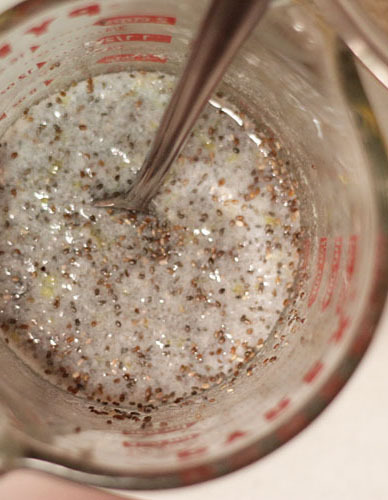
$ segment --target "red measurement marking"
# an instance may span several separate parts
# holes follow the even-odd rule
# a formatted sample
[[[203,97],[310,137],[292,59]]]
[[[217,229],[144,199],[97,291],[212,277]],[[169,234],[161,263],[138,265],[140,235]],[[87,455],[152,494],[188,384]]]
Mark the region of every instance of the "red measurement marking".
[[[0,116],[0,121],[6,118],[7,118],[7,114],[6,113],[2,113]]]
[[[348,255],[347,268],[346,266],[347,277],[349,281],[350,281],[354,273],[356,260],[356,256],[358,243],[358,235],[352,235],[349,240]]]
[[[310,256],[311,242],[311,240],[310,239],[306,239],[304,243],[304,246],[302,256],[302,260],[301,269],[304,270],[307,268]]]
[[[53,80],[54,79],[48,79],[50,80],[45,80],[44,83],[46,86],[50,85]]]
[[[122,443],[124,447],[133,448],[163,448],[167,446],[179,444],[197,438],[200,434],[193,434],[186,437],[177,438],[173,439],[166,439],[158,441],[149,441],[137,442],[123,441]]]
[[[246,434],[246,432],[240,431],[236,431],[234,432],[229,434],[225,442],[227,444],[229,444],[245,436]]]
[[[86,15],[90,16],[99,14],[100,12],[100,8],[99,4],[93,4],[88,6],[80,8],[74,10],[69,13],[69,17],[77,17]]]
[[[39,45],[35,45],[30,47],[30,51],[33,53],[40,47]]]
[[[308,303],[308,307],[311,307],[314,303],[317,297],[321,283],[322,279],[326,256],[327,242],[327,238],[325,237],[320,238],[318,253],[317,271],[316,272],[315,278]]]
[[[192,427],[196,425],[196,422],[191,422],[184,425],[178,427],[166,428],[162,428],[154,430],[148,430],[147,432],[147,436],[165,434],[180,431],[185,430]],[[143,431],[135,431],[123,430],[122,433],[124,435],[139,435],[139,434],[143,435]]]
[[[0,58],[4,58],[5,57],[11,53],[11,46],[8,44],[6,44],[0,47]]]
[[[177,457],[181,459],[185,459],[190,458],[194,456],[198,456],[206,452],[207,450],[207,448],[206,447],[202,447],[200,448],[188,450],[182,450],[177,452]]]
[[[26,98],[26,96],[25,96],[21,98],[20,98],[17,102],[13,104],[13,108],[15,108],[19,106]]]
[[[339,295],[336,309],[336,313],[340,315],[344,308],[345,301],[347,301],[349,297],[348,294],[350,285],[354,272],[356,263],[358,242],[358,235],[351,235],[349,238],[348,247],[346,267],[346,277],[342,285],[341,290]]]
[[[347,327],[348,327],[349,323],[349,319],[348,318],[344,316],[340,316],[339,320],[339,324],[337,329],[333,334],[330,340],[335,343],[338,343],[343,337]]]
[[[168,59],[165,57],[157,56],[153,54],[120,54],[118,55],[107,56],[97,61],[97,63],[101,63],[124,62],[135,61],[156,62],[165,63]]]
[[[15,82],[11,82],[7,87],[7,88],[1,91],[0,94],[0,95],[4,95],[7,92],[13,87],[15,86]]]
[[[47,32],[48,31],[48,27],[54,20],[55,19],[50,19],[45,21],[41,23],[41,25],[33,27],[26,31],[26,33],[31,33],[37,35],[35,36],[39,36]]]
[[[347,296],[346,298],[347,293],[347,289],[348,287],[346,283],[343,283],[341,287],[340,292],[338,298],[336,309],[336,313],[337,315],[341,315],[344,308],[345,303]]]
[[[36,63],[36,65],[38,68],[39,69],[43,67],[46,63],[46,61],[42,62]]]
[[[25,73],[21,74],[18,76],[18,80],[22,80],[26,78],[34,72],[32,71],[34,70],[30,69]]]
[[[101,39],[97,40],[103,44],[108,44],[120,42],[147,42],[147,41],[151,42],[170,43],[172,37],[169,35],[155,34],[151,34],[145,33],[147,34],[135,33],[129,33],[127,34],[123,34],[111,35],[100,38]]]
[[[323,363],[319,361],[317,362],[316,362],[304,376],[303,381],[307,383],[311,383],[317,376],[321,371],[323,367]]]
[[[157,24],[174,25],[176,22],[176,18],[174,17],[151,15],[127,15],[123,16],[119,16],[107,18],[102,19],[96,22],[95,25],[106,26],[126,24],[136,24],[140,23],[149,24],[147,23]]]
[[[322,306],[322,311],[326,310],[330,303],[332,299],[333,294],[336,284],[340,265],[342,250],[343,240],[342,242],[342,237],[337,237],[334,242],[334,250],[331,268],[326,294],[323,301]]]
[[[102,45],[95,48],[93,48],[93,54],[103,53],[106,54],[109,52],[115,52],[117,55],[117,52],[122,52],[126,50],[127,48],[125,45],[121,44],[116,44],[112,45]]]
[[[265,419],[270,421],[273,420],[278,417],[278,416],[284,409],[288,407],[290,403],[290,399],[288,398],[284,398],[274,407],[268,410],[264,415]]]

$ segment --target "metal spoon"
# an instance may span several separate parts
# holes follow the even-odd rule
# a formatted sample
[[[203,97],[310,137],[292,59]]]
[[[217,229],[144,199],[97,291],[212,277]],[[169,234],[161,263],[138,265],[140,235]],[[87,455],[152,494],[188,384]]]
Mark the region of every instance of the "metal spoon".
[[[197,36],[185,68],[161,121],[151,148],[129,191],[109,199],[95,200],[94,205],[100,207],[112,207],[131,210],[144,210],[158,191],[170,167],[182,148],[186,139],[214,89],[220,80],[234,55],[263,15],[269,0],[213,0]]]

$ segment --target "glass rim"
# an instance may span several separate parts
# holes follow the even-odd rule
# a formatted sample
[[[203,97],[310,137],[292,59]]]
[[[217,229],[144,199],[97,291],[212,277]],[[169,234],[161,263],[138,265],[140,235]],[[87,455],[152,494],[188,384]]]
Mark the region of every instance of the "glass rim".
[[[388,36],[386,32],[372,20],[360,6],[358,2],[349,2],[346,0],[313,0],[322,11],[327,18],[329,22],[337,31],[339,35],[358,59],[382,84],[388,87]]]

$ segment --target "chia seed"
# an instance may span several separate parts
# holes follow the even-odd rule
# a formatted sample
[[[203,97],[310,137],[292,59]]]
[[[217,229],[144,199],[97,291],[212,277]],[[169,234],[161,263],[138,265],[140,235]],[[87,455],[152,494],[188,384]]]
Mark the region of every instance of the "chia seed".
[[[134,404],[149,411],[162,404],[178,403],[220,384],[230,376],[251,376],[253,357],[261,350],[290,296],[299,254],[300,231],[298,201],[273,137],[246,124],[241,128],[223,109],[239,112],[224,97],[218,110],[209,104],[147,215],[95,208],[92,200],[128,189],[143,161],[175,81],[173,76],[158,73],[133,72],[98,76],[79,83],[31,107],[15,124],[3,136],[0,158],[4,170],[0,203],[2,238],[0,242],[0,319],[4,341],[37,372],[78,397],[114,405]],[[152,426],[151,417],[144,417],[142,426]],[[273,363],[277,357],[272,356],[266,362]],[[113,419],[124,418],[119,412]]]

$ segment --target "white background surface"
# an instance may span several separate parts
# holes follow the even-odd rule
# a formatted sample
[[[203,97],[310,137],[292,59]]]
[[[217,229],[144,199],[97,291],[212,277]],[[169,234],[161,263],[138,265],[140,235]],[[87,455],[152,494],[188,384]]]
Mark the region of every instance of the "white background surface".
[[[388,500],[388,492],[388,309],[380,325],[377,336],[357,371],[345,388],[325,412],[308,428],[286,445],[260,462],[221,479],[182,490],[133,494],[136,498],[152,500],[197,500],[201,499],[224,500],[258,500],[306,499],[311,500]],[[32,473],[17,472],[6,475],[0,480],[0,500],[104,500],[109,497],[102,493],[73,486]],[[13,0],[0,0],[0,9],[17,2]]]

